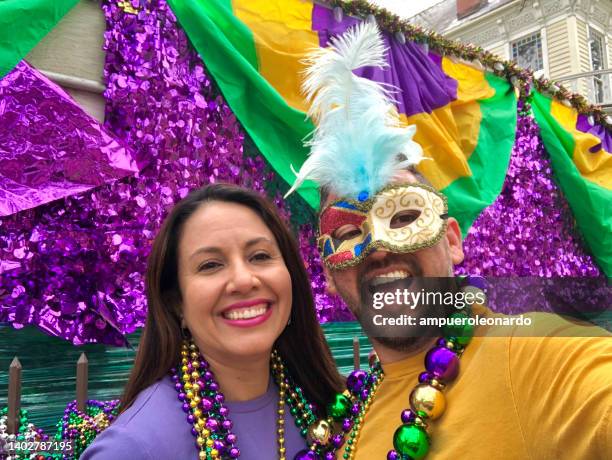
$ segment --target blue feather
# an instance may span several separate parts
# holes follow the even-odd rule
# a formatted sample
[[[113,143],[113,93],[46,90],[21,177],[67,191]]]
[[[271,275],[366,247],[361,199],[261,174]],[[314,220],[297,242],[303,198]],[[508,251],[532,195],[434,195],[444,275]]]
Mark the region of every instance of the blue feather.
[[[384,58],[385,49],[383,40],[375,24],[362,22],[338,37],[332,39],[329,47],[315,50],[306,60],[308,65],[303,84],[303,89],[310,104],[309,115],[316,124],[316,128],[307,144],[311,149],[309,156],[298,173],[295,183],[286,196],[293,192],[305,179],[311,179],[328,188],[336,195],[344,197],[357,197],[361,193],[371,196],[388,183],[395,173],[408,165],[418,163],[422,157],[422,148],[412,140],[415,130],[415,126],[401,127],[392,96],[393,88],[355,75],[352,70],[365,66],[376,66],[382,68],[386,65]],[[405,158],[399,159],[398,154],[403,154]]]

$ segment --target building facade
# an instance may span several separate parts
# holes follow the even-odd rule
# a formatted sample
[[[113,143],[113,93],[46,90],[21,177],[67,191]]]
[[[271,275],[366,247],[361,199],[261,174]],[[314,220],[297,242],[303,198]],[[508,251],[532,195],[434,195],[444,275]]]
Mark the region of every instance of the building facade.
[[[410,22],[435,31],[450,39],[479,45],[504,59],[514,60],[522,67],[532,69],[535,73],[559,82],[573,91],[583,94],[592,103],[604,106],[608,111],[612,110],[612,0],[444,0],[413,18]]]

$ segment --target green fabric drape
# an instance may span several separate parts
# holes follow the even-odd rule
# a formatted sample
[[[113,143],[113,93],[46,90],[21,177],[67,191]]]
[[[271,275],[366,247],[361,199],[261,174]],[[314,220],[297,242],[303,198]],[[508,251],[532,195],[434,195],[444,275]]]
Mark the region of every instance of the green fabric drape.
[[[276,91],[258,72],[258,65],[252,33],[246,26],[233,15],[230,2],[226,0],[168,0],[169,4],[189,38],[218,84],[224,97],[243,126],[275,171],[289,184],[294,183],[295,175],[291,170],[290,165],[298,169],[307,156],[307,150],[302,141],[314,128],[311,121],[305,119],[305,113],[291,108]],[[310,181],[306,181],[297,192],[316,210],[318,207],[318,193],[316,185]]]
[[[79,0],[0,0],[0,79],[9,73],[39,42],[63,17],[70,10],[77,4]]]
[[[575,146],[575,141],[573,135],[565,130],[551,114],[551,107],[552,99],[534,90],[532,94],[532,106],[535,119],[539,127],[544,146],[550,157],[553,173],[572,211],[578,228],[597,263],[608,277],[612,278],[612,198],[612,192],[584,178],[572,160]]]
[[[495,96],[479,102],[482,113],[482,118],[477,145],[474,151],[468,159],[468,164],[472,172],[471,176],[458,178],[441,191],[448,197],[449,214],[458,220],[464,238],[468,231],[483,210],[495,202],[502,190],[506,175],[514,142],[514,136],[507,134],[516,132],[517,118],[517,100],[512,86],[505,80],[487,72],[485,79],[495,91]],[[506,129],[496,129],[501,125]]]

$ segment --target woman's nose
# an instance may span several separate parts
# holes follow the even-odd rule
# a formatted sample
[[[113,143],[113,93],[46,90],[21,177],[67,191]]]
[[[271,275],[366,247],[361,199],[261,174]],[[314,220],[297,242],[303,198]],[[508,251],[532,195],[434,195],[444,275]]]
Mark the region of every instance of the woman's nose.
[[[246,293],[259,286],[260,282],[258,277],[247,263],[241,262],[234,262],[230,275],[230,279],[228,280],[227,287],[228,293]]]

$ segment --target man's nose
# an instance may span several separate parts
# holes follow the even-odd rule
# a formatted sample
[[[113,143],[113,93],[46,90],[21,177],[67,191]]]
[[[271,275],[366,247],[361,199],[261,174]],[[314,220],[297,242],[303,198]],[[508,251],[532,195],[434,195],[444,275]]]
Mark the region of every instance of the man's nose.
[[[383,248],[384,249],[375,248],[371,253],[366,256],[365,263],[368,264],[379,264],[384,262],[386,258],[388,258],[391,253],[387,250]]]

